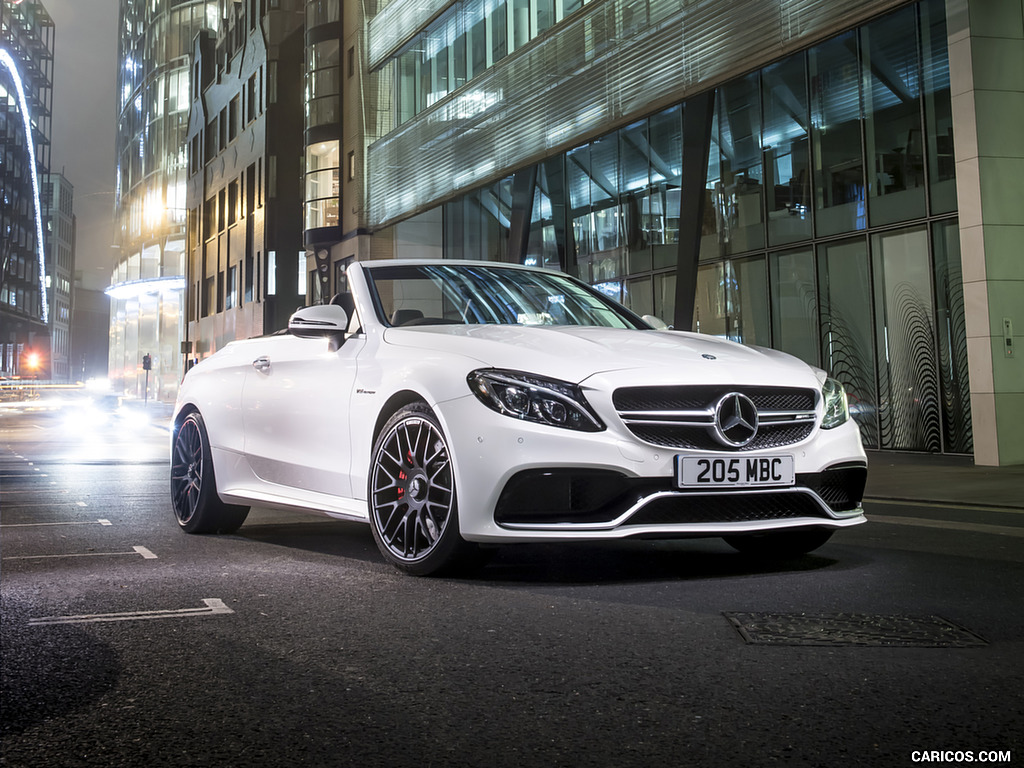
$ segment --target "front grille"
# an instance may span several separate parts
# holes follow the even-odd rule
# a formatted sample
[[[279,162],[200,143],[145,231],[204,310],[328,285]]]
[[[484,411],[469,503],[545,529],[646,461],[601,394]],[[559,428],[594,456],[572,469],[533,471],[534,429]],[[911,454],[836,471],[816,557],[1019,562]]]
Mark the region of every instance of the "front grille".
[[[613,394],[613,404],[626,427],[639,439],[658,446],[671,448],[716,451],[732,450],[749,451],[787,446],[807,439],[813,431],[817,392],[811,389],[778,387],[737,387],[697,385],[693,386],[633,387],[616,390]],[[732,392],[740,392],[751,399],[758,411],[760,424],[755,438],[742,447],[727,446],[716,439],[714,427],[715,406],[721,398]]]
[[[809,493],[788,493],[712,494],[701,496],[669,496],[653,500],[626,522],[626,526],[715,523],[745,523],[811,517],[828,519],[828,515]]]
[[[504,487],[495,509],[495,521],[499,524],[601,523],[611,521],[623,514],[642,498],[671,488],[671,480],[667,478],[628,478],[620,473],[601,470],[551,468],[547,470],[524,470],[513,476]]]
[[[630,431],[641,440],[663,447],[709,451],[719,451],[730,450],[715,439],[709,428],[688,426],[628,424]],[[813,429],[813,422],[807,424],[778,426],[761,425],[755,439],[738,450],[747,451],[791,445],[808,437]]]
[[[620,388],[613,393],[613,405],[620,411],[645,411],[686,410],[710,407],[723,396],[731,392],[741,392],[752,399],[758,410],[814,410],[816,401],[815,389],[752,386],[742,387],[699,385],[682,385],[678,386],[655,386]]]

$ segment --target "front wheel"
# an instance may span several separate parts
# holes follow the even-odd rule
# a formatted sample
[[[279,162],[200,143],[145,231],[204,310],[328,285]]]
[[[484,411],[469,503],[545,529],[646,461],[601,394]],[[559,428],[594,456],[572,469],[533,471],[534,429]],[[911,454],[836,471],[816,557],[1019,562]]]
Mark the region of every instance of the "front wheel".
[[[403,572],[419,576],[453,570],[469,562],[476,547],[462,539],[459,530],[455,477],[450,452],[439,423],[426,403],[416,402],[403,407],[389,419],[377,438],[373,449],[368,491],[370,523],[376,543],[386,560]]]
[[[249,511],[248,507],[225,504],[218,496],[208,435],[201,415],[194,411],[186,416],[177,430],[173,442],[171,464],[171,502],[177,521],[186,533],[232,533],[242,525]]]
[[[810,528],[787,531],[774,531],[758,534],[724,537],[725,542],[741,553],[763,558],[785,558],[799,556],[810,552],[825,544],[831,537],[834,531],[828,528]]]

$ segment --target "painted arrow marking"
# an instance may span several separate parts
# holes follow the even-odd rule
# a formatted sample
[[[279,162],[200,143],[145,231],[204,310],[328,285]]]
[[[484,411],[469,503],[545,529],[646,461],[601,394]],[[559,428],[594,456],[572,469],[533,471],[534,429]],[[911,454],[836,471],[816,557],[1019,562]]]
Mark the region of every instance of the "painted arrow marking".
[[[96,552],[41,555],[13,556],[1,558],[4,560],[28,560],[51,559],[58,559],[78,557],[100,557],[134,555],[137,554],[146,559],[158,559],[158,556],[143,546],[135,545],[132,552]]]
[[[92,614],[72,616],[56,616],[35,618],[28,621],[28,626],[36,626],[60,624],[74,624],[142,620],[164,619],[194,616],[203,616],[235,613],[219,598],[207,598],[202,600],[206,607],[186,609],[130,612],[103,614]]]
[[[98,524],[102,526],[111,526],[112,524],[108,519],[99,519],[95,521],[62,521],[58,522],[2,524],[0,528],[27,527],[53,526],[74,525],[93,525]]]

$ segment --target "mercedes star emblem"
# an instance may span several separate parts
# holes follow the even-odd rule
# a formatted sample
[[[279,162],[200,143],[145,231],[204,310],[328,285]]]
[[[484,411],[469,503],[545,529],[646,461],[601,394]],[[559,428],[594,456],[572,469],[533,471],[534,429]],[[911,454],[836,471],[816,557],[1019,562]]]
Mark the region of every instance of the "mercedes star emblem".
[[[714,433],[717,440],[723,445],[736,448],[745,446],[753,440],[757,433],[759,424],[757,408],[749,397],[743,394],[734,392],[725,395],[718,402],[715,407]]]

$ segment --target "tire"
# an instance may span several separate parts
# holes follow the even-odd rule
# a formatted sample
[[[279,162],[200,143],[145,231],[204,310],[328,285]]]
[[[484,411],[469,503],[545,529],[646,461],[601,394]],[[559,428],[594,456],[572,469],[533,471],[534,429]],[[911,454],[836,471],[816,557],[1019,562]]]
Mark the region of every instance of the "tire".
[[[415,402],[401,408],[388,420],[375,441],[369,475],[368,502],[370,523],[375,541],[384,558],[401,572],[419,576],[450,573],[475,563],[478,547],[462,539],[459,530],[457,495],[450,452],[438,420],[426,403]]]
[[[249,511],[248,507],[225,504],[218,496],[209,440],[203,419],[197,411],[188,414],[176,430],[172,449],[170,485],[172,506],[178,523],[185,532],[192,534],[217,533],[232,533],[242,525]]]
[[[780,559],[794,557],[809,553],[823,545],[831,538],[835,530],[827,528],[809,528],[787,531],[776,531],[759,534],[724,537],[725,542],[743,554],[769,559],[769,558]]]

